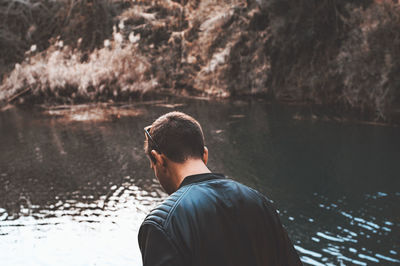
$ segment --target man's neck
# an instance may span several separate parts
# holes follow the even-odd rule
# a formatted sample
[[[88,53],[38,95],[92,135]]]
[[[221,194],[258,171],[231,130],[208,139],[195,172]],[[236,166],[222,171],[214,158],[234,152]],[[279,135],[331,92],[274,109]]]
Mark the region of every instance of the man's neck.
[[[173,165],[172,169],[174,178],[175,184],[176,189],[178,189],[183,180],[188,176],[193,175],[207,173],[211,173],[211,172],[207,167],[204,162],[200,159],[189,159],[182,163],[172,163]]]

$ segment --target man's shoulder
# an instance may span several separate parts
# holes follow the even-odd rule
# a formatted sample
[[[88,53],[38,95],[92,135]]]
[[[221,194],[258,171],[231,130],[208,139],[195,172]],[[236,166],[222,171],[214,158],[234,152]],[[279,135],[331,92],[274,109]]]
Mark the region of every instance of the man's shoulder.
[[[163,228],[169,216],[174,210],[184,194],[188,191],[188,187],[184,187],[169,196],[161,203],[156,207],[148,214],[143,222],[143,224],[152,224],[157,226],[161,228]]]
[[[199,195],[197,194],[207,193],[208,190],[210,190],[209,186],[217,183],[220,184],[224,184],[233,182],[238,183],[234,181],[227,179],[219,179],[215,180],[208,180],[203,182],[199,182],[192,184],[187,185],[180,188],[175,192],[169,196],[162,202],[158,205],[148,214],[142,224],[152,224],[161,228],[164,228],[166,223],[169,218],[178,209],[180,213],[182,210],[186,210],[186,208],[176,208],[180,205],[186,205],[187,201],[191,201]],[[190,193],[186,193],[190,190]],[[188,196],[185,195],[188,194]]]
[[[182,187],[168,197],[147,215],[143,223],[144,224],[152,224],[164,229],[172,216],[176,215],[181,216],[183,212],[190,216],[194,209],[203,209],[208,207],[221,200],[223,196],[223,200],[229,200],[229,198],[233,201],[239,200],[250,201],[254,200],[258,202],[269,201],[269,199],[256,190],[232,179],[216,179],[192,184]],[[216,201],[217,197],[220,200]]]

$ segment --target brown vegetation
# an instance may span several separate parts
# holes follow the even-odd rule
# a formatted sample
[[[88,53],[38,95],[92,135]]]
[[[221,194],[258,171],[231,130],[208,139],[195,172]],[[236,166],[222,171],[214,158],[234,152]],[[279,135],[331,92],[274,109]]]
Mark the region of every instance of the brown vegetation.
[[[174,1],[170,0],[158,1],[144,0],[131,2],[104,0],[90,0],[48,2],[41,0],[27,0],[31,7],[20,7],[13,18],[10,12],[6,17],[8,22],[0,28],[0,36],[3,65],[20,62],[4,80],[0,88],[0,99],[14,100],[20,98],[60,102],[103,101],[110,98],[123,99],[151,90],[167,89],[182,94],[221,97],[249,94],[258,94],[282,101],[300,102],[355,111],[367,115],[370,119],[391,121],[400,103],[399,80],[397,76],[399,51],[400,9],[398,4],[391,1],[297,0]],[[41,14],[30,21],[29,11]],[[12,7],[18,2],[8,2],[0,8]],[[37,30],[42,21],[49,21],[42,30]],[[32,44],[36,44],[36,50],[28,51]],[[19,20],[30,22],[26,23],[10,23]],[[14,59],[9,51],[16,51]]]
[[[271,58],[272,72],[271,86],[274,90],[274,96],[279,99],[284,99],[297,102],[306,102],[322,105],[326,107],[339,107],[343,110],[352,110],[364,114],[368,119],[381,120],[389,120],[396,116],[395,110],[399,105],[400,88],[396,76],[399,52],[400,6],[392,1],[363,2],[331,1],[288,1],[269,1],[268,11],[271,16],[271,23],[270,27],[273,31]]]
[[[341,48],[337,61],[340,73],[343,78],[343,87],[341,100],[351,106],[357,107],[367,112],[372,113],[377,119],[384,120],[389,120],[391,115],[396,115],[396,107],[398,116],[400,101],[400,79],[398,75],[400,68],[400,6],[384,0],[381,4],[375,4],[368,9],[356,9],[349,23],[356,25],[350,32],[349,37]]]

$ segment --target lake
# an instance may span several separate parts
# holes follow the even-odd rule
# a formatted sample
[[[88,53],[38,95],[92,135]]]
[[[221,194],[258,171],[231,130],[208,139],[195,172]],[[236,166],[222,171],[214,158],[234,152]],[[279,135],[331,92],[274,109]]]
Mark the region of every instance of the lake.
[[[38,107],[11,108],[0,113],[0,265],[141,265],[141,257],[137,242],[138,229],[146,214],[167,196],[162,190],[149,167],[149,163],[143,152],[144,128],[160,115],[173,110],[183,111],[197,118],[202,125],[210,155],[208,168],[254,188],[268,196],[275,204],[304,265],[400,265],[400,127],[378,126],[308,118],[309,108],[277,105],[258,100],[211,101],[177,98],[170,98],[152,102],[139,102],[115,108],[109,113],[100,108],[74,110],[58,108],[45,111]]]

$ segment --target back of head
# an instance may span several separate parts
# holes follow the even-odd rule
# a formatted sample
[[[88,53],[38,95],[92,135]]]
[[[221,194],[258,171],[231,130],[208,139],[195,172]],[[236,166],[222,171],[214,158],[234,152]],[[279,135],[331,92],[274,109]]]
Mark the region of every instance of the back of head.
[[[153,123],[149,132],[152,138],[157,144],[154,143],[150,140],[146,140],[144,147],[146,154],[151,158],[150,150],[155,150],[162,153],[174,162],[181,163],[190,158],[196,158],[201,159],[204,152],[204,136],[200,124],[192,117],[184,113],[174,111],[161,116]],[[158,150],[157,145],[158,145],[160,150]]]

